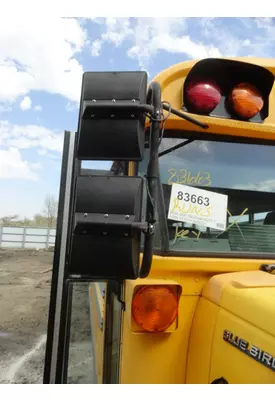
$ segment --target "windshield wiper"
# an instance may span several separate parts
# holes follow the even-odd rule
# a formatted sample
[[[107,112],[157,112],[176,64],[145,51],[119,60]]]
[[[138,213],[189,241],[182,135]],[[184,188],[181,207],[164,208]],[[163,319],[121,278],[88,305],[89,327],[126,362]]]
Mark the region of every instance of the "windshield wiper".
[[[175,150],[185,146],[195,141],[195,139],[189,139],[185,141],[170,148],[159,153],[158,157],[161,157]]]

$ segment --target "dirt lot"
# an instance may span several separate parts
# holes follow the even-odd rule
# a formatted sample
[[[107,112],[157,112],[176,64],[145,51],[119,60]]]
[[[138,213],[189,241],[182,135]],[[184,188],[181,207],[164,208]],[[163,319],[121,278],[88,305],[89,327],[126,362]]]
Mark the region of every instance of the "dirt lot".
[[[0,249],[0,383],[42,383],[49,301],[51,278],[51,271],[46,272],[52,266],[53,253],[45,251]],[[92,346],[90,332],[88,298],[87,286],[83,284],[74,286],[73,301],[73,308],[71,330],[71,338],[68,383],[92,383]]]

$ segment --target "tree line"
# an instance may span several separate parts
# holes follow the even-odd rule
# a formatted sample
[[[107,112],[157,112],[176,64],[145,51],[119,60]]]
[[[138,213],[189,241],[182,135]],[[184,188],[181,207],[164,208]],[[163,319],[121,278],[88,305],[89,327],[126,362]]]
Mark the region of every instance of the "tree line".
[[[0,225],[5,226],[12,226],[16,227],[23,226],[31,226],[40,227],[55,228],[56,226],[57,215],[58,203],[55,197],[51,195],[46,195],[44,202],[44,206],[41,212],[34,215],[32,219],[26,217],[21,220],[17,214],[4,216],[0,220]]]

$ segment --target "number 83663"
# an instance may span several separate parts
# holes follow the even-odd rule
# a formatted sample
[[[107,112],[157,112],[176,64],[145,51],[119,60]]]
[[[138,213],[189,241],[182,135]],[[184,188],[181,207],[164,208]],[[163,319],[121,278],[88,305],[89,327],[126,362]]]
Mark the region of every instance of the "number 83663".
[[[191,194],[187,192],[178,191],[177,195],[177,199],[181,201],[188,202],[190,202],[194,204],[202,205],[206,206],[206,207],[210,205],[210,201],[208,197],[200,196],[194,195],[196,194]]]

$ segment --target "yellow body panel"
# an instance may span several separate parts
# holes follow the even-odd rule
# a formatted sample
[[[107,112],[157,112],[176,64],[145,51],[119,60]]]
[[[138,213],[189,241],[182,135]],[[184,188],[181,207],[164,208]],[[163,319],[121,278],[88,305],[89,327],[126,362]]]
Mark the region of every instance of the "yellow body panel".
[[[187,355],[188,359],[187,364],[186,379],[185,383],[192,384],[194,383],[199,384],[204,384],[209,383],[209,373],[211,365],[211,358],[213,339],[217,317],[220,308],[209,301],[201,298],[198,303],[194,317],[192,327],[190,333],[189,346]]]
[[[105,320],[104,316],[105,308],[105,304],[100,292],[98,283],[93,283],[89,285],[90,304],[91,310],[91,319],[93,342],[93,349],[95,356],[95,363],[97,383],[99,384],[102,383],[103,373],[103,365],[104,343],[104,338]]]
[[[120,377],[120,383],[124,384],[135,383],[184,383],[190,381],[194,383],[207,383],[208,381],[212,338],[218,307],[209,302],[210,306],[206,307],[200,298],[203,289],[211,277],[219,273],[222,278],[225,273],[231,272],[257,270],[262,263],[260,260],[221,259],[165,257],[154,256],[154,260],[149,278],[135,281],[126,281],[125,288],[125,297],[126,309],[122,326]],[[135,285],[152,283],[156,278],[162,283],[163,279],[169,284],[173,281],[182,287],[182,293],[180,298],[179,309],[178,328],[171,333],[155,334],[137,334],[131,330],[130,318],[133,289]],[[194,345],[197,358],[196,363],[201,363],[201,368],[189,369],[186,378],[187,366],[187,358],[189,350],[189,343]],[[205,328],[205,324],[210,327],[206,334],[201,335]],[[194,317],[194,322],[191,335],[191,328]]]
[[[275,373],[271,370],[256,361],[224,341],[222,335],[225,327],[229,330],[239,335],[239,337],[246,339],[250,343],[258,347],[271,354],[275,354],[275,346],[274,348],[275,337],[268,334],[264,331],[228,312],[221,308],[216,324],[213,340],[215,344],[212,349],[211,368],[209,382],[221,376],[225,377],[229,383],[236,384],[275,384]]]
[[[178,130],[197,131],[203,134],[211,133],[219,135],[219,134],[254,138],[275,140],[275,89],[274,84],[269,97],[269,115],[266,119],[263,124],[248,122],[244,122],[235,120],[189,114],[199,120],[209,125],[208,129],[204,130],[174,115],[170,115],[165,124],[165,130]],[[170,103],[172,107],[178,110],[182,110],[183,100],[183,87],[186,77],[192,68],[199,60],[187,61],[174,65],[158,74],[153,80],[160,83],[162,90],[162,100]],[[241,58],[227,58],[232,60],[256,64],[266,68],[274,74],[275,72],[275,63],[274,59],[239,57]],[[147,125],[150,123],[147,120]]]
[[[223,339],[225,329],[249,343],[249,348],[255,346],[275,358],[275,309],[274,305],[275,295],[275,276],[259,271],[251,271],[222,275],[213,277],[205,287],[195,313],[194,321],[191,331],[188,361],[187,383],[209,383],[218,378],[223,377],[230,383],[275,383],[275,359],[268,357],[270,366],[273,362],[274,370],[268,368]]]
[[[212,278],[208,285],[204,288],[202,295],[211,301],[221,305],[223,308],[233,313],[237,312],[239,317],[244,320],[267,331],[275,337],[275,275],[270,274],[260,271],[252,271],[248,273],[239,273],[224,275]]]

